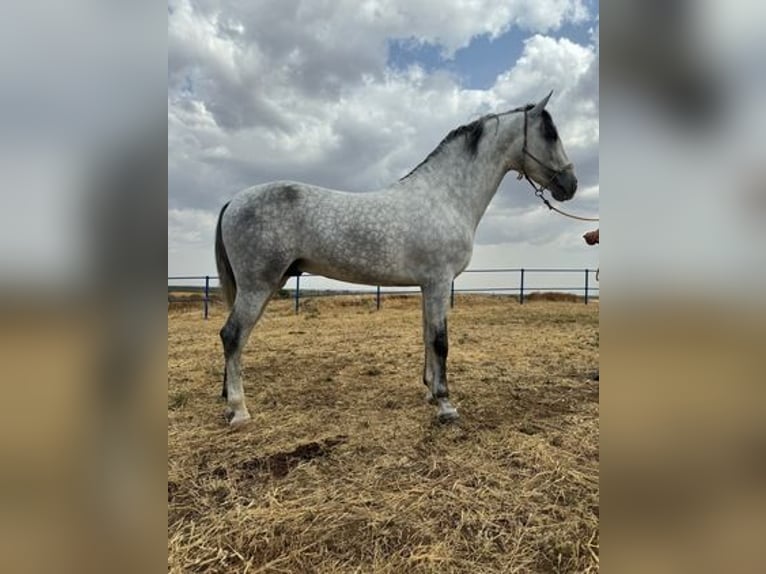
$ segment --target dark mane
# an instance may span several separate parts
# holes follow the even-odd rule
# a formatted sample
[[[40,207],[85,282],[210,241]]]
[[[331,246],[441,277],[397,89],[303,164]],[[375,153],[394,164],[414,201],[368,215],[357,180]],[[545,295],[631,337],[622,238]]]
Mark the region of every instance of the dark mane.
[[[467,124],[462,125],[448,133],[448,134],[429,155],[406,175],[399,180],[401,181],[409,177],[436,155],[448,144],[458,138],[463,137],[466,150],[472,158],[476,156],[479,143],[484,133],[484,125],[486,120],[496,118],[505,114],[529,111],[536,105],[531,103],[500,114],[488,114]],[[541,125],[542,135],[545,140],[552,143],[557,141],[559,137],[557,130],[550,115],[547,110],[543,109],[541,115],[542,120]]]
[[[447,144],[460,137],[464,137],[464,142],[465,148],[471,157],[475,157],[477,153],[479,144],[484,132],[484,123],[486,119],[493,116],[493,114],[482,117],[468,124],[460,126],[449,133],[427,157],[406,175],[400,179],[400,181],[405,179],[411,175],[441,151]]]

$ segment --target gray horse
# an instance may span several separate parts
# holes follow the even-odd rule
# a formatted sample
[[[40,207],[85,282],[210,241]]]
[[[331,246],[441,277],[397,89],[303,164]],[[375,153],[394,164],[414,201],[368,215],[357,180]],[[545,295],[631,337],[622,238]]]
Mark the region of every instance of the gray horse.
[[[280,181],[255,186],[238,193],[220,212],[216,232],[216,257],[222,292],[232,311],[220,333],[225,359],[223,395],[228,401],[227,415],[232,426],[242,425],[249,420],[240,372],[241,352],[270,298],[291,276],[306,272],[354,283],[389,286],[419,286],[421,290],[425,362],[423,380],[427,388],[427,400],[438,405],[438,420],[445,422],[457,419],[457,411],[449,400],[446,364],[448,349],[447,320],[451,283],[469,264],[477,226],[507,171],[514,170],[548,189],[557,201],[572,199],[578,183],[546,106],[551,93],[539,102],[498,114],[490,114],[451,131],[431,154],[409,174],[385,189],[366,193],[348,193],[295,182]]]

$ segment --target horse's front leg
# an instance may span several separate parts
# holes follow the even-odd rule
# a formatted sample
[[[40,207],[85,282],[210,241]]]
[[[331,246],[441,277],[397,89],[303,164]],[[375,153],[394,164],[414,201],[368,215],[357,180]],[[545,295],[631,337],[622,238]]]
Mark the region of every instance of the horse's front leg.
[[[426,347],[426,362],[424,370],[424,381],[430,385],[430,392],[432,400],[438,404],[438,419],[442,422],[455,421],[458,417],[457,409],[450,403],[446,369],[448,347],[447,312],[448,314],[451,280],[429,284],[422,287],[423,296],[424,340]]]

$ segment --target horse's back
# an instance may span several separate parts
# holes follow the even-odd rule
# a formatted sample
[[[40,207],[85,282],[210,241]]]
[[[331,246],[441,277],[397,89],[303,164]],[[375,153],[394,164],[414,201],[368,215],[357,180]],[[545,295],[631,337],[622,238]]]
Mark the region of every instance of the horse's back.
[[[232,206],[235,210],[239,207],[251,208],[252,207],[267,208],[276,207],[288,207],[300,201],[305,196],[309,186],[300,182],[290,181],[274,181],[253,186],[245,189],[236,194],[232,201]]]
[[[236,195],[232,201],[232,207],[235,212],[239,209],[255,210],[270,213],[277,212],[281,215],[300,214],[309,209],[316,210],[332,211],[333,206],[340,207],[370,194],[346,192],[290,180],[285,180],[260,184],[243,190]]]

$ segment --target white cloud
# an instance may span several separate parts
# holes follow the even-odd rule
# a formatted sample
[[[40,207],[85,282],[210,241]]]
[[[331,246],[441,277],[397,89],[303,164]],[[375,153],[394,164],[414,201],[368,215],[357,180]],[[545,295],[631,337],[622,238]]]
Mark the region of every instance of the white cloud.
[[[597,55],[593,46],[582,46],[564,38],[557,39],[539,35],[535,35],[525,41],[523,53],[514,67],[498,77],[493,90],[503,101],[534,101],[550,89],[554,90],[555,97],[549,107],[555,118],[567,148],[592,146],[598,139],[598,109],[597,90],[593,93],[593,86],[586,85],[598,76]],[[585,98],[582,92],[583,83],[590,89]]]
[[[557,30],[564,22],[581,22],[588,14],[581,0],[523,0],[425,1],[395,0],[386,2],[346,0],[331,2],[287,2],[272,0],[245,3],[205,2],[191,4],[190,0],[171,2],[168,36],[170,92],[193,91],[206,99],[208,106],[220,124],[233,129],[271,122],[285,128],[285,103],[304,104],[310,100],[337,99],[347,90],[370,79],[381,80],[385,73],[388,40],[397,39],[435,43],[448,55],[469,44],[472,38],[484,34],[495,38],[514,24],[533,31]]]
[[[217,214],[205,210],[189,209],[180,210],[178,209],[168,209],[168,225],[169,247],[174,248],[179,245],[183,245],[187,243],[195,243],[207,241],[213,236],[213,231],[215,227]]]

